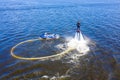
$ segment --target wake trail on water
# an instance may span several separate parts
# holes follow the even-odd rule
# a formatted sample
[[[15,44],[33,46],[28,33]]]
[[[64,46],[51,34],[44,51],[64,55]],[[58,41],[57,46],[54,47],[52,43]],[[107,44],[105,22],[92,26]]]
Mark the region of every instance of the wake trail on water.
[[[78,68],[76,67],[80,65],[80,60],[79,60],[81,56],[83,56],[87,54],[90,50],[89,45],[88,47],[89,43],[91,43],[89,39],[87,37],[83,36],[84,35],[80,32],[76,32],[73,38],[71,37],[66,37],[65,43],[61,44],[58,44],[56,47],[64,51],[65,50],[68,48],[72,49],[74,51],[69,52],[69,54],[68,54],[63,58],[61,59],[63,63],[70,63],[71,64],[70,69],[69,67],[65,74],[60,75],[58,76],[54,76],[49,79],[51,80],[55,80],[64,78],[62,79],[65,79],[70,78],[73,73],[74,75],[74,70],[75,70]]]
[[[74,35],[74,37],[66,37],[66,40],[64,41],[66,41],[64,45],[67,46],[68,49],[69,48],[73,50],[63,58],[65,59],[62,59],[63,64],[64,63],[68,63],[76,65],[79,65],[80,61],[80,58],[83,56],[87,55],[91,50],[91,44],[92,42],[89,38],[82,34],[82,32],[76,32]],[[59,45],[59,49],[61,46],[63,45]],[[62,48],[65,50],[66,48]]]
[[[66,37],[65,43],[64,44],[60,44],[56,46],[58,48],[64,51],[65,50],[68,48],[72,49],[73,50],[71,55],[71,53],[70,52],[67,56],[68,58],[71,57],[74,59],[76,59],[76,57],[82,56],[87,54],[90,50],[89,44],[91,43],[89,39],[86,37],[85,38],[81,32],[76,32],[74,37],[73,38],[69,37]]]

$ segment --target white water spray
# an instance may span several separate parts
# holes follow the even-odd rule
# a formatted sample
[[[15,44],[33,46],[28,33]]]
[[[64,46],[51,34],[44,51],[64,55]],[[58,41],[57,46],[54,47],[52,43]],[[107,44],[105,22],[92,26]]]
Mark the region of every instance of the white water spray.
[[[81,53],[85,53],[89,51],[89,46],[87,45],[88,43],[84,38],[81,32],[77,32],[76,31],[75,36],[68,44],[68,47],[70,47],[75,49]]]
[[[75,39],[79,41],[84,41],[84,40],[83,36],[81,32],[76,32],[75,35],[74,39]]]

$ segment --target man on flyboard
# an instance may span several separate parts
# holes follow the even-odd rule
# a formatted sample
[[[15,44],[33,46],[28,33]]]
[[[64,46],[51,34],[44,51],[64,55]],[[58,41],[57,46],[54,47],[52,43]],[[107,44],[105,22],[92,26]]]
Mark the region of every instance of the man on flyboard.
[[[76,25],[77,27],[77,31],[76,32],[80,33],[80,22],[78,21]]]

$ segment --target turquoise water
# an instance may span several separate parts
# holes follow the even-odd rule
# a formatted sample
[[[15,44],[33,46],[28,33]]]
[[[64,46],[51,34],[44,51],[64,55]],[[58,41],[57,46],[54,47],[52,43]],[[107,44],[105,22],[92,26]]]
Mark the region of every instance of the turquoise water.
[[[119,80],[120,78],[119,71],[120,73],[119,63],[120,65],[120,10],[120,4],[118,3],[109,4],[101,3],[88,4],[70,3],[63,3],[65,4],[57,3],[46,3],[31,1],[10,1],[6,0],[4,1],[0,1],[0,76],[1,74],[0,79],[5,80],[9,78],[11,80],[16,79],[20,79],[27,80],[23,77],[27,77],[27,79],[33,79],[37,80],[37,79],[42,77],[43,75],[54,76],[57,74],[55,73],[60,73],[60,76],[64,74],[70,67],[72,65],[63,60],[58,60],[53,62],[49,61],[42,62],[40,61],[28,61],[20,60],[13,58],[10,54],[10,50],[13,46],[22,41],[39,37],[39,35],[45,32],[56,33],[60,35],[62,40],[65,36],[69,36],[73,37],[75,33],[76,25],[76,23],[79,19],[81,22],[81,29],[82,33],[96,43],[96,48],[94,49],[94,53],[91,52],[91,54],[87,56],[83,57],[79,60],[80,65],[80,68],[72,68],[73,70],[69,72],[70,77],[71,78],[67,80],[94,80],[100,78],[103,80],[106,80],[110,78],[110,80]],[[89,66],[86,66],[81,63],[85,63]],[[90,61],[86,62],[86,60],[87,59]],[[53,54],[49,52],[48,52],[48,54]],[[29,77],[32,75],[34,77]],[[60,68],[58,67],[61,66]],[[102,72],[103,74],[100,73]]]

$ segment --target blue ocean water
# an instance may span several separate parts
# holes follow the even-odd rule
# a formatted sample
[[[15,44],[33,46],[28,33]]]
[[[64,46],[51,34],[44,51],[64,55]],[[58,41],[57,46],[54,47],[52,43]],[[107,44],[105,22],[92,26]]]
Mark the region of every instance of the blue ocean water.
[[[14,71],[14,67],[13,67],[9,69],[9,66],[16,66],[16,63],[19,63],[19,60],[15,59],[10,55],[10,51],[13,46],[22,41],[30,39],[38,38],[41,33],[47,32],[56,33],[60,35],[60,36],[64,36],[68,35],[69,36],[73,36],[75,33],[76,26],[76,22],[79,20],[81,23],[81,32],[92,40],[97,44],[97,48],[101,51],[95,53],[95,55],[104,54],[108,54],[104,56],[107,57],[105,60],[109,59],[107,58],[112,56],[114,60],[115,58],[116,65],[120,63],[120,13],[120,3],[91,3],[87,4],[77,3],[50,3],[44,2],[28,1],[17,1],[13,0],[9,1],[10,0],[6,0],[4,1],[0,1],[0,72],[1,78],[10,74]]]

